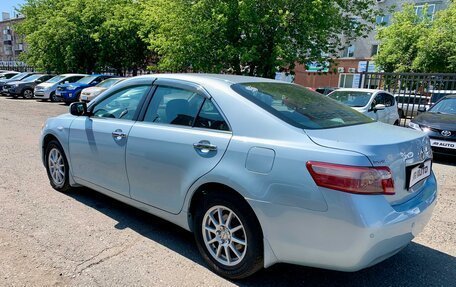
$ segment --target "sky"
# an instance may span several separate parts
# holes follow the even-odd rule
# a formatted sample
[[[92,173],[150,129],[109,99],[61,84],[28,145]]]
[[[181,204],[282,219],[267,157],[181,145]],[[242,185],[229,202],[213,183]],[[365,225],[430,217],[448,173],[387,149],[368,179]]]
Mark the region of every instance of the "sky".
[[[9,12],[11,15],[14,10],[14,6],[18,7],[19,4],[22,4],[26,1],[24,0],[0,0],[0,12]]]

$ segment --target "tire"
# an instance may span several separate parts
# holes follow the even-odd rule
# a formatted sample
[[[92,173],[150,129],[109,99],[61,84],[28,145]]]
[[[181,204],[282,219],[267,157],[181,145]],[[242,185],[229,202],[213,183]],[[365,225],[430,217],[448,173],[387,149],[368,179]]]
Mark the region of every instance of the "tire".
[[[229,195],[231,194],[210,193],[204,196],[200,206],[196,208],[194,222],[194,235],[198,249],[209,268],[219,275],[228,279],[240,279],[248,277],[263,268],[263,240],[262,231],[259,223],[254,213],[245,201]],[[218,212],[219,208],[222,212],[223,224],[215,224],[214,220],[220,222]],[[232,213],[230,223],[226,224],[230,213]],[[214,231],[207,231],[206,227]]]
[[[58,100],[56,97],[55,92],[53,92],[50,94],[50,98],[49,98],[51,102],[57,102]]]
[[[33,90],[29,89],[24,89],[22,93],[22,97],[25,99],[32,99],[34,97],[33,92]]]
[[[69,165],[62,147],[58,141],[53,140],[49,142],[45,148],[45,163],[48,177],[50,181],[51,186],[56,190],[60,192],[69,192],[72,188],[69,183]]]

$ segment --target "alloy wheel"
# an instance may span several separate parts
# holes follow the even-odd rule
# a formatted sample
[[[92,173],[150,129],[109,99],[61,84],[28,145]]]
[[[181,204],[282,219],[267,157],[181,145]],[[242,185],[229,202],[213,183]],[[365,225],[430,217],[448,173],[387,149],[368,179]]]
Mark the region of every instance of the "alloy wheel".
[[[212,257],[221,264],[228,266],[234,266],[242,261],[246,254],[247,248],[247,238],[244,226],[237,215],[230,209],[220,204],[209,209],[203,217],[202,232],[205,245]]]
[[[29,99],[33,98],[33,93],[32,91],[27,89],[27,91],[26,89],[23,93],[24,98]]]
[[[59,187],[64,185],[65,181],[65,166],[63,156],[60,151],[56,148],[52,148],[48,156],[48,162],[49,172],[52,180],[55,185]]]

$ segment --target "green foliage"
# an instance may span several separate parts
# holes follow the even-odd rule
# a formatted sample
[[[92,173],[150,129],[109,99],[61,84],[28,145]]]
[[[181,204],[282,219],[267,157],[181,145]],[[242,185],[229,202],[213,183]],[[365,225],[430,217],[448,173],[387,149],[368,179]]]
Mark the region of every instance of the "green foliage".
[[[441,72],[456,73],[456,3],[452,2],[448,8],[437,13],[436,18],[428,32],[427,37],[422,37],[418,43],[419,52],[414,62],[414,66],[420,67],[422,70],[430,72]]]
[[[381,41],[379,53],[375,58],[375,63],[387,72],[456,72],[456,3],[452,2],[448,8],[439,12],[435,15],[433,20],[428,17],[420,17],[415,14],[414,6],[410,4],[404,6],[404,10],[393,15],[392,25],[385,27],[381,27],[378,32],[378,39]],[[427,14],[424,10],[423,14]]]
[[[416,15],[413,4],[405,4],[402,11],[394,13],[392,19],[392,24],[387,27],[380,27],[377,36],[380,41],[380,49],[378,54],[375,58],[375,63],[387,72],[417,72],[421,71],[420,66],[414,66],[414,60],[416,59],[419,49],[418,44],[421,38],[426,38],[429,30],[430,20],[428,17],[421,18]]]
[[[137,7],[136,1],[132,0],[27,0],[25,4],[21,7],[20,12],[25,16],[25,20],[16,27],[19,33],[24,34],[28,47],[27,51],[21,55],[23,60],[39,69],[60,73],[69,71],[78,72],[91,72],[98,68],[108,66],[118,69],[136,67],[144,61],[146,46],[138,35],[139,23],[137,15],[131,11]]]
[[[348,41],[367,32],[374,17],[373,2],[369,0],[352,1],[338,0],[327,1],[317,0],[307,1],[295,0],[142,0],[145,27],[142,33],[150,48],[160,56],[158,69],[170,71],[185,71],[190,68],[195,71],[210,72],[231,71],[237,74],[246,73],[253,75],[272,77],[277,66],[288,66],[292,68],[296,62],[305,63],[310,60],[322,60],[322,53],[334,53],[342,49],[343,38]],[[346,15],[357,16],[364,21],[356,22]]]

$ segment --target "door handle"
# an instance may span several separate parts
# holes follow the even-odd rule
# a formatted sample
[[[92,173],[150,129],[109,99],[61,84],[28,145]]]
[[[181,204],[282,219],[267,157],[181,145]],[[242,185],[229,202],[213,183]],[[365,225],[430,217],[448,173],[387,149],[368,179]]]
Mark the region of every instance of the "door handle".
[[[112,133],[112,137],[117,140],[120,140],[127,137],[127,134],[122,131],[121,129],[118,129],[113,132]]]
[[[202,141],[193,144],[194,148],[199,150],[202,152],[207,153],[211,151],[215,151],[217,150],[217,146],[210,143],[210,142],[206,140],[202,140]]]

